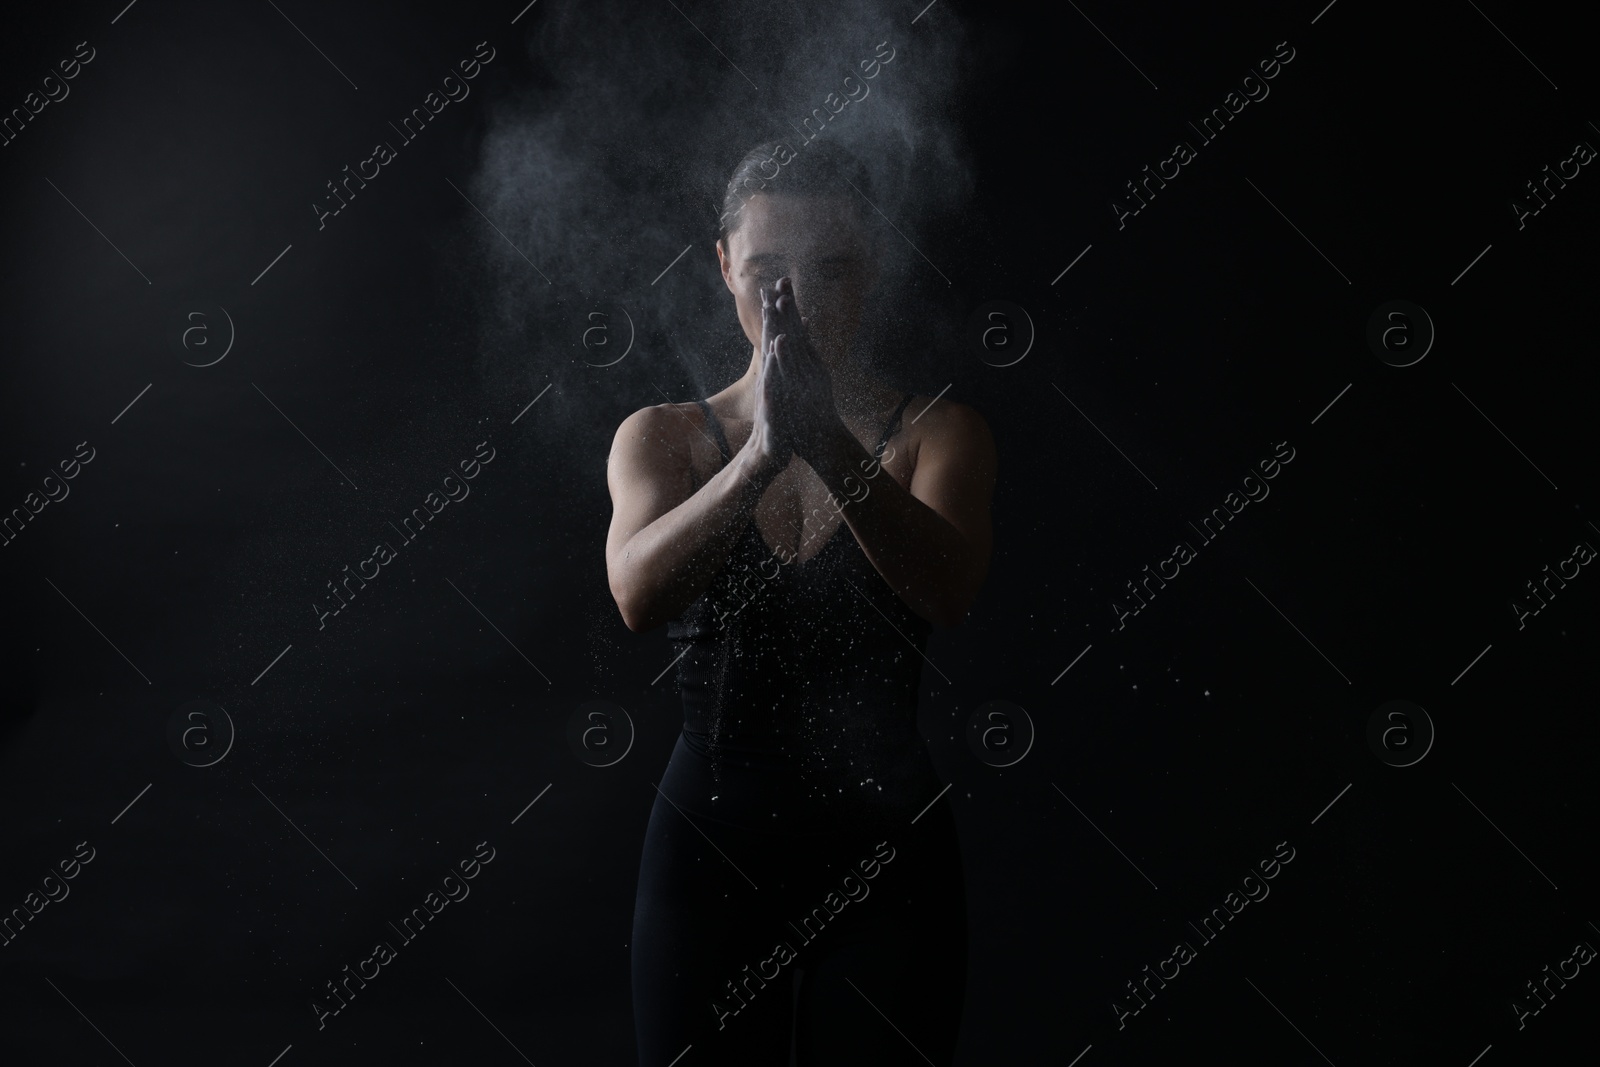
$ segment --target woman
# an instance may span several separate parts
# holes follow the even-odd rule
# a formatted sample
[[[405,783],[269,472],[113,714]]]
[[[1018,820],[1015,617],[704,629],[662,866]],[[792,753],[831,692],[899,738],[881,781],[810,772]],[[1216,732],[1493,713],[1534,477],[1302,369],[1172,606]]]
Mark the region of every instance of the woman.
[[[776,142],[753,149],[729,180],[716,252],[752,353],[744,376],[703,402],[651,406],[629,416],[617,431],[607,470],[614,510],[606,547],[610,589],[631,631],[670,623],[686,720],[654,801],[641,862],[632,947],[635,1018],[641,1065],[736,1065],[950,1063],[966,980],[965,897],[953,819],[916,727],[917,697],[929,630],[961,621],[981,586],[992,550],[989,510],[997,460],[984,419],[961,403],[899,394],[853,359],[851,347],[876,278],[876,250],[856,192],[869,188],[858,164],[827,145],[794,152]]]

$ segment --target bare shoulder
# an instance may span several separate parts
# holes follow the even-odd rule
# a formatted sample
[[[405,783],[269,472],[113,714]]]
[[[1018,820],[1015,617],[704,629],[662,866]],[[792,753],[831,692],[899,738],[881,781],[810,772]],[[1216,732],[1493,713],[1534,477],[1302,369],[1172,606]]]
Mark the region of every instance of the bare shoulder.
[[[978,409],[959,401],[914,394],[906,408],[903,420],[914,455],[920,457],[923,453],[956,454],[977,458],[992,457],[994,453],[994,442],[988,423]]]
[[[997,478],[997,460],[994,442],[986,419],[971,405],[948,399],[916,396],[907,407],[908,444],[912,462],[909,490],[978,544],[989,544],[989,508]]]
[[[634,411],[619,424],[613,439],[612,452],[613,457],[646,455],[687,459],[693,454],[695,440],[703,435],[702,414],[697,405],[691,402],[654,404]]]
[[[696,404],[661,403],[636,410],[623,420],[616,431],[607,464],[606,476],[614,507],[613,526],[631,534],[688,497],[702,480],[696,466],[703,461],[697,441],[702,437],[701,414]]]
[[[647,440],[659,444],[675,442],[683,437],[683,431],[701,416],[695,403],[663,403],[646,406],[631,413],[619,424],[615,437],[615,441],[634,440]]]

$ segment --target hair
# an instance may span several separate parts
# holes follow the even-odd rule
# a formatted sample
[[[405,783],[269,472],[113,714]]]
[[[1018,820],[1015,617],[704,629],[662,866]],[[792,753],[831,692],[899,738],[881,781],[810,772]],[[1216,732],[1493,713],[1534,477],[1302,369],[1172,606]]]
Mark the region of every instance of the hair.
[[[870,198],[870,181],[867,170],[856,156],[835,142],[825,141],[816,146],[796,151],[783,141],[769,141],[756,146],[745,155],[734,169],[724,192],[717,234],[724,243],[738,227],[743,206],[752,195],[766,191],[799,196],[850,195],[850,186],[864,198]]]

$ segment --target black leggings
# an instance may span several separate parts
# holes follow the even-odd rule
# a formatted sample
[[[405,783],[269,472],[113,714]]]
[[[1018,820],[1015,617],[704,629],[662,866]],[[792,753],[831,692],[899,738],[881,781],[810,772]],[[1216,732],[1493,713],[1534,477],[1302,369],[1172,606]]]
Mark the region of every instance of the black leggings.
[[[679,737],[651,813],[640,866],[632,944],[632,988],[640,1067],[697,1067],[724,1064],[751,1067],[870,1064],[875,1066],[951,1064],[963,1005],[967,951],[964,883],[953,819],[944,799],[916,815],[942,788],[929,770],[925,793],[905,817],[888,823],[860,820],[826,832],[781,832],[761,824],[774,788],[772,775],[723,769],[721,782],[711,780],[708,762]],[[710,795],[739,804],[737,824],[706,813]]]

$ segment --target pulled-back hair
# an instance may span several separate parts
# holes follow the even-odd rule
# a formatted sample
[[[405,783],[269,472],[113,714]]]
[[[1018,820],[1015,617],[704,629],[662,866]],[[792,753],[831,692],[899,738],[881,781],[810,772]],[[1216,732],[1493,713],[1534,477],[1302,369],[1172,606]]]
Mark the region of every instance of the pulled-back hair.
[[[738,228],[742,207],[749,198],[761,192],[803,196],[838,195],[858,201],[851,186],[864,197],[870,197],[870,184],[867,171],[856,156],[835,142],[827,141],[796,151],[783,141],[769,141],[756,146],[747,153],[735,168],[725,189],[718,229],[718,238],[724,241]]]

